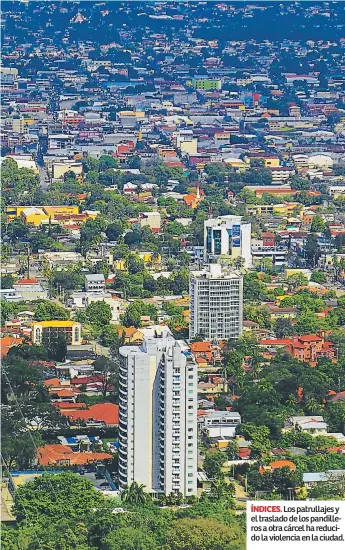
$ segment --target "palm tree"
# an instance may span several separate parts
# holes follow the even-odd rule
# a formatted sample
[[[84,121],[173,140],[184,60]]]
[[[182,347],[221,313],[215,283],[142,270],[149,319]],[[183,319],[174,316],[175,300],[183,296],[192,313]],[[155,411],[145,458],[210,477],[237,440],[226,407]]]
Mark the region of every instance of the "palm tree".
[[[145,492],[145,485],[143,484],[139,485],[135,480],[130,486],[125,487],[121,494],[121,500],[126,503],[136,505],[145,503],[150,499],[150,495]]]
[[[306,409],[307,407],[308,412],[312,414],[317,414],[315,413],[320,412],[321,407],[319,403],[317,401],[315,397],[311,396],[312,397],[307,398]]]

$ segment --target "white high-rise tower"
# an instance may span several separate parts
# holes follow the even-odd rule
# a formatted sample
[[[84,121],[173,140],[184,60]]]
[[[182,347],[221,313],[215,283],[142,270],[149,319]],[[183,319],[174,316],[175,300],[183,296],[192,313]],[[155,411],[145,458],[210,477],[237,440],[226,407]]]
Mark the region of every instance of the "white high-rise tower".
[[[181,492],[185,496],[197,494],[197,366],[187,344],[183,341],[176,341],[166,326],[161,334],[145,337],[142,347],[132,346],[124,346],[120,348],[120,377],[119,430],[119,484],[121,489],[135,481],[146,486],[148,492],[155,495]]]
[[[232,272],[222,271],[222,266],[218,264],[210,264],[207,269],[199,271],[191,271],[190,276],[190,339],[194,338],[197,334],[202,336],[207,340],[211,341],[216,339],[219,340],[238,339],[242,334],[243,324],[243,280],[242,276]]]

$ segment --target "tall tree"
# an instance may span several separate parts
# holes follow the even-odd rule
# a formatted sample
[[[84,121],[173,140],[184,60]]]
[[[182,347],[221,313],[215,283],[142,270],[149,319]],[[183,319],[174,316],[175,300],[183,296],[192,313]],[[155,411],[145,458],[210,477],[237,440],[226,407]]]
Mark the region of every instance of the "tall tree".
[[[69,311],[63,307],[55,303],[44,300],[38,302],[35,308],[34,312],[36,321],[64,320],[68,320],[70,316]]]
[[[289,320],[291,319],[283,318],[279,318],[276,320],[275,327],[275,333],[277,337],[277,338],[281,339],[283,338],[287,338],[293,335],[295,331],[291,321]]]
[[[317,237],[315,234],[312,233],[308,235],[305,246],[304,250],[306,258],[309,260],[313,267],[314,266],[315,266],[319,259],[321,254],[320,248],[318,244]]]
[[[103,503],[103,496],[96,490],[88,479],[79,475],[67,471],[62,473],[54,474],[45,474],[40,476],[20,487],[16,490],[13,512],[20,524],[26,521],[30,522],[34,525],[42,521],[46,526],[55,521],[57,517],[66,517],[77,522],[86,517],[90,513],[92,509]]]
[[[101,328],[109,324],[112,318],[112,312],[109,304],[101,301],[96,301],[98,302],[93,302],[88,305],[85,311],[86,317],[90,323],[92,325],[98,328]]]
[[[200,518],[190,519],[185,518],[173,523],[166,533],[165,538],[166,544],[165,548],[168,550],[189,550],[193,549],[202,550],[207,550],[241,548],[245,546],[244,535],[238,524],[233,523],[229,525],[225,525],[213,518]]]
[[[16,409],[7,407],[2,409],[1,420],[1,450],[3,459],[7,468],[11,471],[14,466],[18,469],[24,469],[32,467],[35,459],[36,449],[42,442],[41,437],[39,432],[32,432],[27,426],[26,422],[20,413]]]
[[[123,502],[130,504],[142,504],[150,500],[150,495],[145,492],[145,485],[141,484],[140,485],[135,481],[129,486],[125,487],[121,494],[121,498]]]
[[[94,368],[94,372],[99,375],[101,383],[101,389],[104,399],[106,399],[110,386],[113,386],[114,390],[114,395],[117,396],[119,383],[118,376],[119,376],[118,363],[117,359],[113,360],[105,357],[99,357],[93,364]]]

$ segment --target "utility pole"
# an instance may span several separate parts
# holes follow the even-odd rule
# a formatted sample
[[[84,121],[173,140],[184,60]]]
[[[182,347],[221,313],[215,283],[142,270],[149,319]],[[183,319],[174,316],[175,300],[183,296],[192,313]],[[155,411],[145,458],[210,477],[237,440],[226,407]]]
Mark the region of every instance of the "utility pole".
[[[30,279],[30,247],[28,244],[27,251],[27,278]]]

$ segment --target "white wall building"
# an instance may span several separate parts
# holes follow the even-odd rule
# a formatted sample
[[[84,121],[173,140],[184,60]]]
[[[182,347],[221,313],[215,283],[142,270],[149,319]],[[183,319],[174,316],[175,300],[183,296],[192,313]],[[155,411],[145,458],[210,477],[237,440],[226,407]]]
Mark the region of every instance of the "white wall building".
[[[23,300],[23,297],[14,289],[13,288],[9,289],[2,289],[1,287],[0,292],[0,298],[6,302],[18,302]]]
[[[191,271],[190,276],[190,340],[197,334],[203,334],[205,339],[210,341],[216,339],[220,340],[237,339],[242,335],[243,323],[243,280],[242,276],[232,272],[223,272],[222,267],[218,264],[210,264],[207,269],[200,271]]]
[[[146,486],[147,491],[155,495],[181,492],[185,496],[197,494],[197,366],[185,341],[175,341],[168,328],[152,336],[145,336],[142,347],[126,346],[120,348],[120,392],[119,415],[119,484],[121,488],[135,481]]]
[[[200,422],[203,426],[203,430],[207,435],[209,437],[224,437],[231,438],[235,437],[236,433],[236,429],[241,423],[241,417],[238,412],[226,411],[210,411],[203,417],[201,417],[201,422]]]
[[[271,246],[266,247],[257,245],[252,245],[252,256],[254,265],[260,265],[264,259],[271,259],[274,266],[280,266],[288,264],[288,250],[281,247]]]
[[[101,274],[89,274],[85,276],[85,290],[88,292],[93,292],[93,293],[97,292],[104,293],[105,291],[105,278],[103,273]]]
[[[92,302],[96,302],[100,301],[105,303],[109,305],[111,309],[112,315],[111,323],[119,323],[120,317],[125,311],[130,302],[123,299],[108,292],[92,292],[76,291],[70,295],[69,301],[69,305],[74,308],[84,309],[88,307]]]
[[[243,222],[241,216],[227,215],[206,220],[204,224],[204,259],[207,263],[212,257],[228,256],[233,260],[241,256],[245,261],[244,265],[247,269],[252,266],[251,245],[251,223]]]

